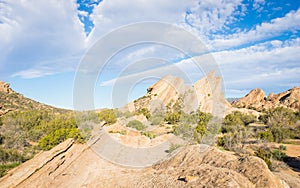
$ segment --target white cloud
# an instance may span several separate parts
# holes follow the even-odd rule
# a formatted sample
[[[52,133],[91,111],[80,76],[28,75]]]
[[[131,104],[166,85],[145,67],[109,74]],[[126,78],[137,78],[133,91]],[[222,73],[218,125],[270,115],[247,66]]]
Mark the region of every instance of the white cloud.
[[[233,15],[234,13],[237,9],[240,4],[241,6],[241,0],[218,1],[215,1],[206,0],[202,1],[198,1],[200,2],[195,6],[190,8],[190,12],[186,15],[186,20],[188,24],[197,29],[200,34],[208,34],[208,33],[217,31],[224,28],[228,24],[232,23],[235,19]]]
[[[121,26],[138,22],[150,21],[154,21],[165,22],[173,24],[183,22],[185,12],[187,9],[196,5],[197,1],[193,0],[179,1],[175,2],[171,0],[153,0],[149,1],[143,0],[126,0],[128,1],[120,0],[112,0],[108,1],[103,1],[95,8],[91,17],[95,26],[89,38],[91,44],[96,39],[101,36]]]
[[[215,39],[211,41],[211,44],[214,48],[219,50],[233,47],[237,47],[241,45],[253,42],[257,42],[261,40],[268,39],[272,37],[276,37],[282,35],[282,33],[287,32],[292,32],[298,30],[300,30],[300,8],[296,11],[292,11],[288,13],[283,17],[274,19],[269,22],[265,22],[261,24],[256,26],[255,29],[250,30],[250,31],[235,33],[231,35],[219,35],[215,36]]]
[[[2,76],[7,76],[20,71],[23,72],[27,70],[27,74],[31,72],[36,76],[36,72],[43,72],[45,66],[54,71],[62,71],[71,67],[75,68],[78,62],[66,63],[60,60],[65,58],[67,59],[82,53],[85,47],[85,34],[83,28],[83,26],[78,17],[77,7],[76,3],[72,0],[61,1],[57,0],[49,1],[39,1],[29,0],[25,1],[20,0],[6,1],[0,3],[1,8],[0,19],[0,47],[1,51],[0,66],[0,71]],[[40,66],[44,68],[42,70],[38,70]]]

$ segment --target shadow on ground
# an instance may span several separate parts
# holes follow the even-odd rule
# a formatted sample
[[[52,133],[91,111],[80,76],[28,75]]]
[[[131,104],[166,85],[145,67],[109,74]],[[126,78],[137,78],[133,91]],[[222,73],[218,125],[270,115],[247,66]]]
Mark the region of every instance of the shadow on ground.
[[[287,156],[289,157],[285,157],[283,161],[290,167],[295,171],[300,172],[300,157],[291,157]]]

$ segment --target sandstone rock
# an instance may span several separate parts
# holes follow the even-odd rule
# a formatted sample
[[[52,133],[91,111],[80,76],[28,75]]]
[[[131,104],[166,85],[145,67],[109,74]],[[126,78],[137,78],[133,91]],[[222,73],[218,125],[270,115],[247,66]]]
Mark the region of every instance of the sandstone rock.
[[[10,88],[10,84],[6,83],[2,81],[0,81],[0,92],[2,92],[8,94],[13,92],[14,91]]]
[[[190,145],[185,147],[174,156],[151,167],[139,169],[126,168],[119,165],[114,164],[103,159],[90,147],[86,145],[74,144],[72,140],[68,140],[49,151],[41,153],[35,157],[16,168],[10,171],[7,175],[0,179],[0,183],[1,187],[265,187],[276,188],[283,187],[281,180],[270,172],[266,164],[260,159],[256,157],[239,157],[219,150],[213,147],[202,145]]]
[[[271,92],[267,98],[264,93],[261,89],[255,89],[251,91],[251,92],[244,97],[239,100],[232,103],[233,106],[241,108],[253,108],[258,110],[262,110],[264,109],[266,110],[278,107],[283,107],[290,108],[295,110],[299,110],[300,108],[300,89],[299,87],[296,87],[284,92],[276,94],[272,93]]]
[[[222,91],[221,78],[216,76],[215,77],[215,72],[211,72],[204,77],[193,85],[185,85],[183,79],[171,75],[167,75],[147,89],[147,94],[144,96],[127,105],[127,109],[132,112],[132,111],[136,111],[142,108],[148,108],[152,114],[157,111],[166,111],[167,108],[174,110],[179,106],[184,112],[188,113],[193,112],[199,109],[204,112],[208,112],[213,114],[216,116],[224,116],[226,109],[232,107],[225,99]]]

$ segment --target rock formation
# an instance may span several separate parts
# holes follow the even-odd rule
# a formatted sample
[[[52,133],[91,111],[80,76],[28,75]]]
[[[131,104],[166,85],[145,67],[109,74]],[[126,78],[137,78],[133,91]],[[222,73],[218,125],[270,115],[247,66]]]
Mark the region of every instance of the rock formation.
[[[13,93],[13,91],[10,87],[10,84],[6,83],[2,81],[0,81],[0,92],[7,94],[12,93]]]
[[[136,111],[142,108],[147,108],[153,113],[158,110],[165,109],[163,110],[169,109],[174,110],[179,108],[185,112],[188,113],[195,111],[199,109],[204,112],[208,112],[213,114],[216,116],[224,116],[225,110],[231,106],[225,99],[222,91],[221,78],[216,76],[214,72],[210,72],[207,76],[198,81],[193,85],[185,85],[184,80],[180,78],[170,75],[164,77],[160,80],[154,84],[149,87],[146,95],[128,104],[127,107],[130,111]]]
[[[299,87],[296,87],[284,92],[276,94],[272,93],[267,97],[266,97],[264,92],[260,89],[255,89],[251,91],[244,97],[239,100],[232,103],[233,106],[241,108],[251,108],[259,110],[263,110],[264,109],[266,110],[278,107],[283,107],[290,108],[295,110],[299,110],[300,108],[300,89]]]
[[[151,167],[140,169],[132,169],[113,164],[103,159],[87,145],[76,144],[70,139],[49,151],[41,153],[13,170],[9,171],[7,175],[0,179],[0,187],[87,187],[187,187],[268,187],[276,188],[283,187],[283,182],[270,172],[266,164],[261,159],[252,156],[246,157],[239,157],[224,151],[204,145],[200,145],[186,146],[175,155],[166,160]]]

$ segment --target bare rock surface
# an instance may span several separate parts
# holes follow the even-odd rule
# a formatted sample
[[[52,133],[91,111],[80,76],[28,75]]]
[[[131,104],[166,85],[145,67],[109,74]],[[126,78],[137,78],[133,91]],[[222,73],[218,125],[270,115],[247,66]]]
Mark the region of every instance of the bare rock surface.
[[[128,110],[132,112],[137,111],[143,108],[148,108],[152,114],[158,111],[165,111],[167,108],[172,109],[176,109],[179,105],[184,112],[188,113],[197,111],[199,109],[204,112],[209,112],[216,116],[224,116],[227,109],[232,106],[225,100],[223,92],[222,93],[221,77],[216,76],[215,72],[211,72],[203,78],[194,83],[194,85],[186,85],[183,79],[170,75],[165,76],[160,80],[148,88],[146,95],[130,103],[126,106]]]
[[[295,87],[291,89],[281,93],[276,94],[272,93],[268,96],[266,97],[264,92],[260,89],[255,89],[251,91],[244,97],[239,100],[232,103],[233,106],[241,108],[254,108],[258,110],[261,110],[266,109],[266,110],[278,107],[283,107],[290,108],[295,110],[299,110],[300,108],[300,89],[299,87]]]
[[[103,159],[88,145],[74,144],[73,140],[68,140],[51,150],[40,154],[16,168],[10,171],[7,175],[0,179],[0,183],[1,187],[269,187],[276,188],[284,185],[279,178],[272,174],[264,162],[260,159],[256,157],[246,157],[242,158],[206,145],[190,145],[178,150],[171,156],[167,159],[147,168],[128,168],[111,163]]]

